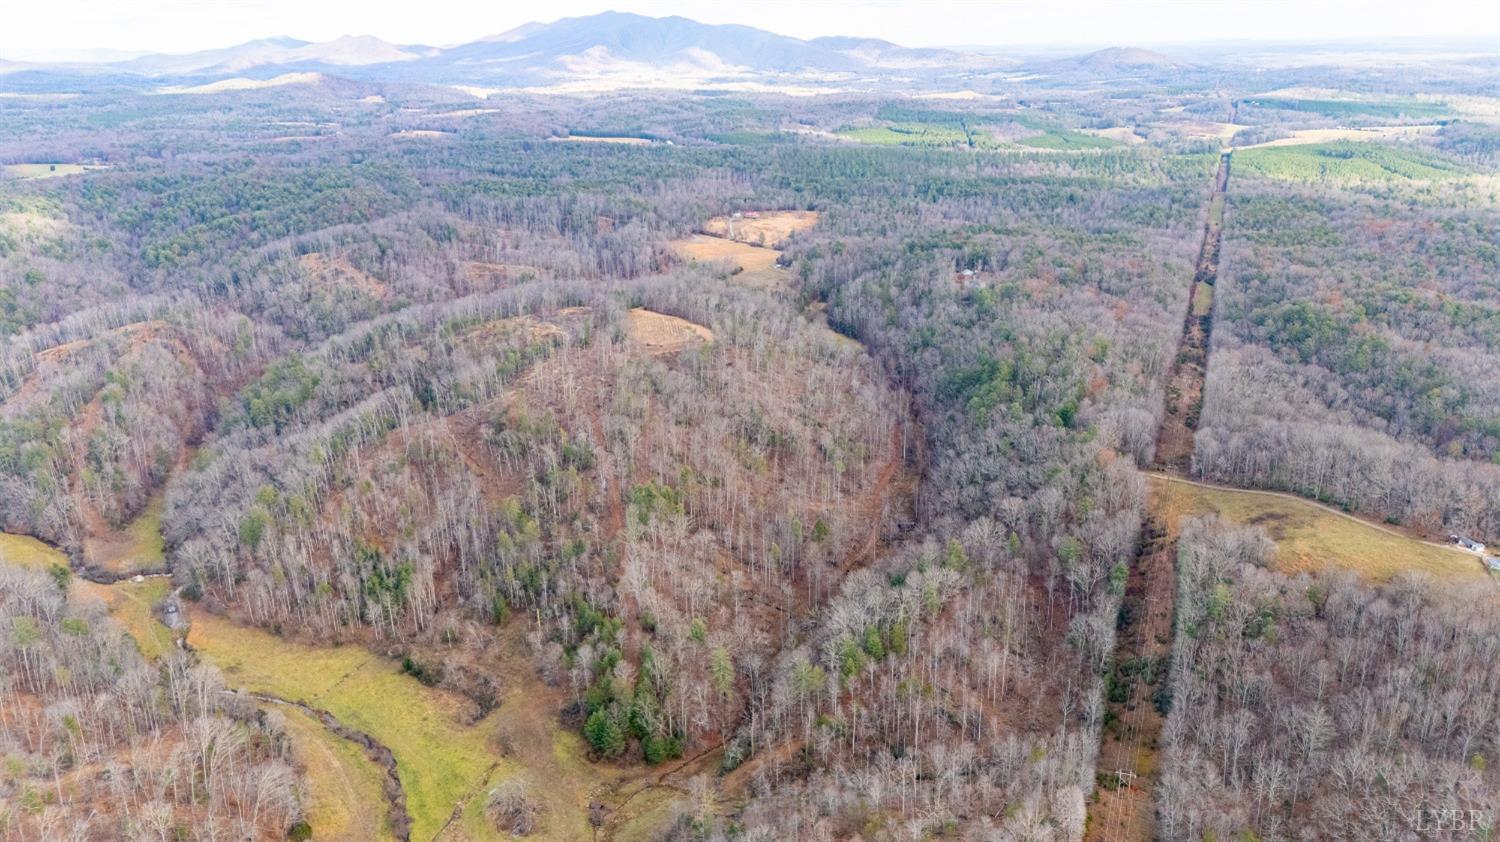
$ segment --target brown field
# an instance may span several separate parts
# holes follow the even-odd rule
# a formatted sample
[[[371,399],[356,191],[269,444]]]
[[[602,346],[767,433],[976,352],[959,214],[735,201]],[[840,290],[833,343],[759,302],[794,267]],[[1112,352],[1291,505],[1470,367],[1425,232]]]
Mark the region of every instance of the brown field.
[[[705,225],[704,231],[711,235],[754,245],[776,247],[793,234],[811,228],[818,223],[820,214],[813,211],[763,211],[754,218],[743,216],[739,218],[720,216],[711,218]]]
[[[0,167],[0,171],[5,177],[15,179],[40,179],[82,174],[88,172],[108,168],[101,165],[91,165],[56,162],[58,163],[20,164],[13,164]]]
[[[478,289],[489,290],[500,284],[517,282],[528,278],[544,278],[552,276],[548,270],[534,265],[469,261],[464,264],[465,278]]]
[[[1391,126],[1360,128],[1310,129],[1293,131],[1288,137],[1235,148],[1247,149],[1324,143],[1338,141],[1377,141],[1403,137],[1407,138],[1434,134],[1442,127],[1436,124],[1429,125]]]
[[[1119,126],[1105,129],[1080,129],[1084,133],[1132,145],[1144,143],[1145,139],[1136,133],[1130,126]]]
[[[648,145],[653,142],[648,138],[616,136],[552,136],[547,138],[548,141],[559,142],[608,143],[627,145]]]
[[[314,252],[300,256],[298,264],[318,288],[349,289],[378,300],[389,299],[391,292],[385,283],[354,266],[346,258]]]
[[[1153,473],[1149,478],[1158,511],[1169,511],[1176,517],[1218,513],[1239,524],[1252,524],[1262,526],[1277,543],[1276,569],[1286,573],[1309,572],[1328,569],[1349,569],[1374,582],[1384,582],[1402,571],[1420,571],[1442,579],[1485,579],[1489,577],[1479,558],[1451,547],[1425,541],[1300,498],[1275,492],[1238,490],[1198,484]]]
[[[1172,122],[1159,124],[1158,127],[1181,136],[1199,138],[1217,139],[1226,142],[1239,131],[1247,126],[1231,123],[1195,120],[1186,122]]]
[[[457,136],[455,132],[451,132],[434,130],[403,130],[391,133],[390,137],[398,139],[435,139],[452,138]]]
[[[754,246],[720,237],[699,234],[667,244],[679,255],[687,261],[709,264],[728,264],[731,268],[733,282],[754,288],[771,290],[785,288],[791,281],[787,271],[775,263],[781,253],[773,249]]]
[[[631,339],[643,345],[653,354],[669,354],[714,341],[714,334],[707,328],[680,318],[641,308],[633,308],[628,313],[628,329]]]

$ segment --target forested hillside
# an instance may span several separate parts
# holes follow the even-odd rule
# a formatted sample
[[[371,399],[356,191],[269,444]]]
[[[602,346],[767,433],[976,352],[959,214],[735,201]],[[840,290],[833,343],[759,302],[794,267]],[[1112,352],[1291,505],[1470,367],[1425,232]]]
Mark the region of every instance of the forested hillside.
[[[1162,65],[1101,83],[1101,56],[970,98],[662,91],[570,98],[336,79],[241,90],[90,93],[0,100],[0,529],[0,758],[0,838],[48,838],[748,839],[1421,838],[1408,819],[1452,808],[1495,821],[1492,587],[1480,557],[1433,545],[1448,529],[1500,544],[1500,305],[1493,135],[1477,83],[1423,76],[1445,99],[1293,96],[1259,74]],[[1411,545],[1461,585],[1387,573],[1371,582],[1354,546],[1313,558],[1280,513],[1244,515],[1201,481],[1291,492],[1302,516],[1350,517],[1389,571]],[[41,539],[63,554],[33,564],[19,535]],[[1161,737],[1141,738],[1139,708],[1153,711]]]
[[[1500,533],[1500,292],[1493,281],[1500,273],[1500,217],[1483,185],[1444,177],[1429,183],[1390,173],[1384,181],[1364,182],[1329,173],[1309,181],[1272,171],[1244,174],[1243,158],[1263,149],[1236,154],[1236,184],[1229,207],[1222,282],[1218,288],[1213,351],[1195,460],[1196,471],[1219,481],[1285,489],[1423,528],[1489,535]],[[1352,144],[1323,150],[1332,162],[1358,150]]]
[[[1263,838],[1450,838],[1492,822],[1496,781],[1487,753],[1497,697],[1496,650],[1500,637],[1493,616],[1493,587],[1451,590],[1408,579],[1373,589],[1346,575],[1288,577],[1267,569],[1270,542],[1258,528],[1236,528],[1221,520],[1203,519],[1186,524],[1180,544],[1178,612],[1164,786],[1160,806],[1164,838],[1195,839],[1250,831]]]

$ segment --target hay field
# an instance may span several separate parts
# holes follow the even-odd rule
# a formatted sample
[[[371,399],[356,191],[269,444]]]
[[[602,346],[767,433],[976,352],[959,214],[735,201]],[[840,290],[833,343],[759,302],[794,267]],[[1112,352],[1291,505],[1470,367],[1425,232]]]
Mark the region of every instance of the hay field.
[[[744,215],[737,218],[730,216],[717,216],[708,220],[703,230],[711,235],[754,245],[760,245],[774,248],[793,234],[811,228],[818,223],[820,215],[817,211],[758,211],[754,217]]]
[[[1299,498],[1273,492],[1235,490],[1202,485],[1154,474],[1148,478],[1156,510],[1180,517],[1218,513],[1237,523],[1262,526],[1277,543],[1276,569],[1286,573],[1311,572],[1327,569],[1348,569],[1374,582],[1383,582],[1404,571],[1420,571],[1441,579],[1488,579],[1479,557],[1452,548],[1423,541]]]
[[[628,313],[628,332],[631,339],[646,347],[650,352],[659,354],[672,353],[714,341],[714,334],[708,328],[680,318],[641,308],[633,308]]]

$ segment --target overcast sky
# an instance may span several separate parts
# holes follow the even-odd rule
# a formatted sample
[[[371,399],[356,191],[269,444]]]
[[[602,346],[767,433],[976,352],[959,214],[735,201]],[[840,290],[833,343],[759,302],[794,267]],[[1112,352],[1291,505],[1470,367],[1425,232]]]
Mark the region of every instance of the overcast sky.
[[[657,16],[680,15],[711,23],[743,23],[802,38],[836,34],[879,37],[910,46],[1054,44],[1163,44],[1226,39],[1313,40],[1339,38],[1458,36],[1493,38],[1500,52],[1500,0],[992,0],[913,2],[874,0],[762,0],[730,2],[671,0],[555,0],[546,3],[458,0],[109,0],[0,0],[0,58],[29,58],[90,48],[182,52],[229,45],[256,38],[285,34],[307,40],[326,40],[346,34],[371,34],[392,42],[442,45],[465,42],[534,20],[589,14],[612,9]]]

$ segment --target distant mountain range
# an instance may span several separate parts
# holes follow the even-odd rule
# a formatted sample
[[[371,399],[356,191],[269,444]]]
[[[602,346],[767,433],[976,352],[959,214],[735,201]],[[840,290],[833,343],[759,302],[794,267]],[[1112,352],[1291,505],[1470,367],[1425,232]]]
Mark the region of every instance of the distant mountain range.
[[[953,50],[908,48],[880,39],[844,37],[798,39],[747,26],[705,24],[681,17],[652,18],[628,13],[608,12],[547,23],[531,23],[465,44],[446,47],[390,43],[371,36],[347,36],[320,44],[287,37],[261,39],[225,48],[182,54],[157,54],[103,62],[42,63],[0,61],[0,77],[108,77],[117,84],[138,85],[145,80],[177,92],[218,84],[218,90],[251,89],[250,81],[316,78],[307,74],[330,74],[358,80],[497,87],[695,87],[777,81],[833,86],[854,81],[919,82],[1012,70],[1019,62],[1011,58]],[[1056,73],[1117,74],[1123,71],[1168,72],[1191,65],[1145,50],[1115,48],[1052,66]]]

